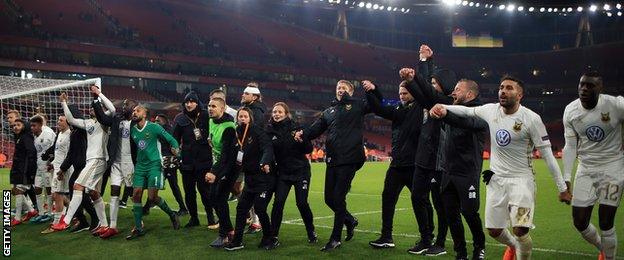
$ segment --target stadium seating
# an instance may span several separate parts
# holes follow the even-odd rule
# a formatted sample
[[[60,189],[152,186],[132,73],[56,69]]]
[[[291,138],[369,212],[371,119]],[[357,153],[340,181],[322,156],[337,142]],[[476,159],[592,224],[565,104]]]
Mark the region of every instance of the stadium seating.
[[[135,88],[128,86],[121,86],[107,85],[102,88],[104,92],[108,98],[116,100],[133,99],[138,101],[149,102],[157,102],[158,100],[152,96],[147,93]]]

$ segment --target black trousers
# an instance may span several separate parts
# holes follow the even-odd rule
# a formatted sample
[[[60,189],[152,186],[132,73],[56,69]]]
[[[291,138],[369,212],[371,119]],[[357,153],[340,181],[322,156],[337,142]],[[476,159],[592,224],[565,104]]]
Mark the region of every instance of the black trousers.
[[[475,250],[485,249],[485,236],[479,212],[480,203],[479,198],[479,175],[478,171],[475,178],[456,176],[449,176],[449,182],[444,188],[442,194],[443,203],[446,210],[447,218],[451,234],[454,244],[454,249],[458,256],[462,256],[467,257],[466,242],[464,232],[464,226],[462,223],[461,215],[463,215],[471,232],[473,240],[473,246]]]
[[[412,186],[415,166],[399,167],[391,167],[387,171],[384,183],[384,188],[382,194],[382,226],[381,237],[387,239],[392,239],[393,221],[396,205],[403,187],[407,187],[412,192]],[[412,208],[416,209],[415,197],[411,196]],[[414,213],[416,215],[415,210]]]
[[[165,168],[164,171],[165,176],[168,182],[174,197],[179,206],[180,211],[181,210],[186,210],[186,206],[183,200],[183,199],[178,183],[177,172],[177,168]],[[209,211],[212,211],[211,207]]]
[[[441,173],[437,171],[417,166],[415,168],[412,187],[412,196],[415,203],[415,211],[421,237],[422,241],[428,243],[432,242],[434,229],[433,212],[429,198],[430,194],[437,214],[438,226],[438,234],[435,245],[444,246],[445,241],[448,228],[445,215],[444,208],[442,204],[440,189],[440,179]]]
[[[329,166],[327,167],[326,172],[324,198],[326,205],[333,210],[335,214],[332,233],[330,239],[336,241],[341,241],[341,235],[343,226],[347,223],[355,224],[355,219],[347,210],[346,196],[350,189],[352,181],[357,170],[361,168],[362,164],[347,164],[349,165]]]
[[[183,186],[185,194],[185,198],[186,206],[189,212],[191,219],[198,220],[197,206],[196,189],[199,194],[207,216],[208,223],[212,224],[216,223],[213,212],[213,207],[209,197],[210,189],[209,191],[210,186],[205,180],[205,174],[208,170],[199,170],[191,170],[190,171],[184,170],[182,172],[182,178]]]
[[[233,179],[219,180],[216,183],[212,184],[209,190],[210,194],[209,198],[212,202],[218,218],[219,218],[219,235],[224,238],[229,232],[233,230],[232,224],[230,219],[229,210],[228,200],[230,192],[236,180],[236,175]]]
[[[83,208],[90,215],[91,219],[91,224],[99,222],[99,218],[98,218],[96,213],[92,202],[90,198],[87,194],[84,194],[80,205],[76,211],[75,216],[81,223],[87,223],[86,216],[84,215]],[[73,173],[70,177],[69,182],[69,194],[70,200],[73,196],[73,188],[74,184],[80,173],[84,167],[75,169],[74,169]]]
[[[294,186],[295,192],[296,204],[303,220],[308,236],[315,230],[313,223],[313,215],[308,202],[308,198],[310,182],[310,178],[308,177],[298,181],[278,179],[276,182],[275,191],[275,197],[271,214],[273,236],[278,237],[283,217],[283,212],[286,201],[292,186]]]
[[[236,243],[242,242],[243,235],[247,217],[249,210],[253,207],[256,215],[258,216],[260,222],[263,227],[271,227],[271,222],[267,212],[267,208],[272,196],[272,191],[268,191],[254,192],[244,189],[238,200],[238,203],[236,208],[235,233],[233,241]],[[264,239],[271,237],[272,233],[270,228],[263,228],[262,230]]]

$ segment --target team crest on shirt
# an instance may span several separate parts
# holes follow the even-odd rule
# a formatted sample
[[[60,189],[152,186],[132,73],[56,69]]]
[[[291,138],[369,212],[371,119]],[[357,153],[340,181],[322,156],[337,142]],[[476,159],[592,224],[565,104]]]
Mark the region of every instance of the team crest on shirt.
[[[346,110],[351,110],[352,109],[352,105],[350,104],[348,104],[345,106]]]
[[[601,127],[597,126],[590,126],[590,127],[586,129],[586,135],[589,140],[595,142],[599,142],[603,140],[605,136],[604,130]]]
[[[502,129],[501,129],[496,132],[496,141],[499,146],[503,147],[509,145],[511,141],[511,135],[508,130]]]
[[[87,129],[87,133],[89,134],[93,134],[93,133],[95,129],[95,127],[93,126],[89,126]]]
[[[519,132],[521,130],[522,126],[523,123],[518,121],[514,123],[513,130],[517,132]]]
[[[126,128],[121,127],[119,128],[122,128],[122,138],[129,138],[130,134],[130,130]]]
[[[610,120],[609,112],[605,113],[601,113],[601,121],[605,122],[609,122]]]
[[[147,144],[145,140],[140,140],[137,145],[140,150],[144,150],[145,149]]]

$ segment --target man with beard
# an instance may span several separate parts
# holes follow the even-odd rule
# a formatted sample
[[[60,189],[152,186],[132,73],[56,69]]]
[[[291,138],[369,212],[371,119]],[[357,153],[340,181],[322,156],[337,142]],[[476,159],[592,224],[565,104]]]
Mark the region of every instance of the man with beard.
[[[147,121],[148,111],[144,106],[139,105],[134,108],[132,120],[135,124],[132,128],[131,133],[132,139],[137,145],[137,162],[135,166],[133,180],[134,191],[133,192],[133,210],[135,226],[131,233],[125,239],[130,240],[135,239],[145,234],[142,221],[143,211],[143,206],[141,202],[144,188],[148,189],[148,200],[151,205],[156,205],[169,216],[175,231],[180,227],[178,215],[173,211],[169,207],[165,200],[157,195],[159,190],[164,188],[164,182],[162,168],[162,158],[160,148],[160,141],[166,141],[171,147],[171,151],[174,156],[177,155],[179,146],[177,141],[158,124]]]
[[[132,111],[136,105],[136,101],[126,99],[123,103],[121,114],[116,114],[113,104],[107,99],[102,99],[103,105],[108,109],[105,113],[102,106],[99,101],[92,104],[97,119],[101,124],[110,128],[111,130],[107,146],[109,158],[107,165],[111,180],[110,215],[110,224],[109,228],[101,231],[99,237],[103,239],[107,239],[118,234],[117,223],[121,189],[122,183],[124,187],[132,186],[132,182],[134,167],[134,161],[136,158],[136,144],[130,139],[130,132],[133,125],[131,121]],[[99,95],[99,89],[93,85],[91,90]]]
[[[218,224],[214,217],[209,198],[209,187],[204,180],[205,173],[209,171],[213,164],[208,130],[209,120],[208,112],[204,110],[197,94],[193,90],[185,96],[183,107],[183,112],[179,113],[174,119],[173,136],[181,144],[181,158],[180,169],[182,173],[182,179],[186,205],[190,216],[190,221],[184,226],[188,228],[200,225],[197,210],[196,188],[199,194],[206,213],[209,227],[213,227]]]
[[[552,152],[549,137],[540,116],[519,104],[523,96],[523,81],[507,75],[501,79],[499,90],[499,103],[472,107],[436,104],[430,111],[431,116],[438,118],[444,118],[449,111],[460,117],[475,117],[483,119],[489,124],[492,157],[490,163],[491,171],[487,171],[483,178],[486,183],[486,221],[485,225],[491,237],[508,247],[502,259],[530,259],[532,251],[532,240],[528,232],[533,226],[535,203],[535,174],[531,158],[533,148],[539,149],[557,186],[560,201],[569,204],[571,200],[569,184],[565,183],[556,160]],[[510,223],[513,230],[513,235],[507,230]]]

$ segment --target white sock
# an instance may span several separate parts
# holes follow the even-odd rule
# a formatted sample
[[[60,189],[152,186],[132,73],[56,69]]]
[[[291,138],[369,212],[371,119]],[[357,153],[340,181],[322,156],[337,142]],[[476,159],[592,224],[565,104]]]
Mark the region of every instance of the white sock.
[[[615,259],[617,250],[617,235],[615,231],[615,227],[613,227],[609,230],[602,230],[601,234],[602,244],[602,251],[604,252],[606,260],[610,260]]]
[[[53,211],[53,202],[51,194],[46,194],[46,201],[48,208],[48,212],[52,213]],[[55,205],[55,207],[58,207],[58,205]]]
[[[117,196],[112,196],[110,202],[110,228],[116,228],[117,226],[117,220],[119,205],[119,197]]]
[[[37,197],[36,198],[37,204],[39,215],[43,215],[45,212],[44,203],[44,199],[43,194],[39,194],[35,196]]]
[[[27,212],[30,212],[34,210],[34,207],[29,197],[22,194],[23,198],[23,206],[27,207],[25,208]]]
[[[252,219],[252,224],[256,225],[260,225],[259,219],[257,215],[256,213],[255,215],[255,210],[253,207],[250,211],[250,212]]]
[[[66,214],[63,221],[65,223],[70,224],[73,217],[80,205],[82,201],[83,197],[83,191],[79,191],[75,190],[74,189],[72,198],[69,204],[69,206]]]
[[[24,198],[25,199],[23,194],[19,194],[18,196],[17,194],[15,199],[16,205],[15,210],[15,214],[14,218],[19,221],[21,221],[22,215],[22,211],[24,202]]]
[[[516,251],[516,258],[519,260],[527,260],[531,259],[532,249],[532,239],[528,233],[523,236],[519,237],[516,237],[518,247]]]
[[[583,238],[588,242],[593,245],[600,251],[602,250],[601,242],[601,238],[600,235],[594,225],[590,223],[586,229],[585,230],[580,232]]]
[[[100,222],[100,225],[103,226],[108,226],[108,223],[106,217],[105,206],[103,202],[103,200],[101,197],[94,201],[93,200],[95,210]]]
[[[497,237],[494,237],[494,239],[501,243],[511,247],[515,249],[516,247],[517,249],[517,241],[511,234],[508,229],[503,229],[502,233]]]
[[[53,224],[55,224],[59,223],[62,213],[60,212],[54,211],[53,215],[54,217]]]

